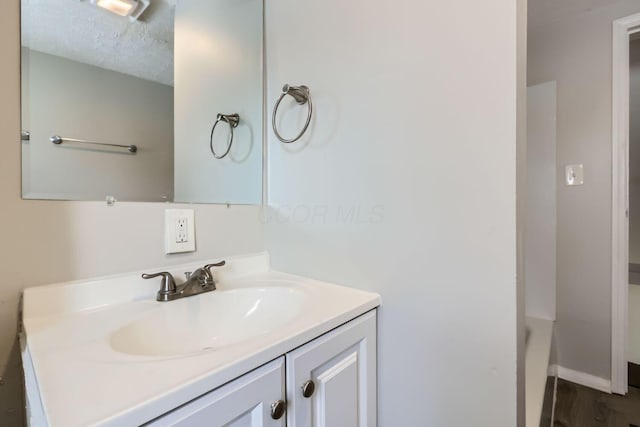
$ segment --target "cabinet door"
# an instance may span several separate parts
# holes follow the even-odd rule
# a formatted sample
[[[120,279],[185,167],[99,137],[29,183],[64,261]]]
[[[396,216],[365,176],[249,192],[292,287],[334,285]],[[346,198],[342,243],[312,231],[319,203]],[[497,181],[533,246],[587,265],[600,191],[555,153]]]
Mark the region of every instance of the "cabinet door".
[[[286,355],[287,361],[287,397],[290,410],[287,414],[287,427],[375,427],[377,422],[376,413],[376,313],[372,311],[340,327]],[[312,381],[315,389],[309,397],[303,396],[303,387],[307,381]]]
[[[187,427],[284,427],[286,418],[283,414],[278,420],[273,419],[271,405],[276,402],[285,398],[284,387],[284,358],[282,357],[274,361],[184,405],[154,421],[147,425],[155,427],[173,426]]]

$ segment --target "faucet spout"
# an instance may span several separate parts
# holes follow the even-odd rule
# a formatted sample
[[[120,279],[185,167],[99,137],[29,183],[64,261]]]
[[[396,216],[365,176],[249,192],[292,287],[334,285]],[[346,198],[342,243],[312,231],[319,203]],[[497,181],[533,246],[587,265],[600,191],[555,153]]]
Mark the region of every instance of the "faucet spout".
[[[208,264],[203,267],[198,269],[191,273],[186,274],[187,278],[185,282],[177,286],[174,279],[170,273],[166,272],[151,274],[143,274],[142,277],[148,279],[162,276],[162,281],[161,288],[157,295],[157,301],[165,302],[202,293],[216,290],[216,285],[211,272],[211,267],[225,266],[225,260],[214,264]]]
[[[211,291],[216,289],[215,283],[208,271],[202,268],[200,268],[190,274],[188,279],[183,283],[177,286],[176,292],[184,297],[198,294],[204,292]]]

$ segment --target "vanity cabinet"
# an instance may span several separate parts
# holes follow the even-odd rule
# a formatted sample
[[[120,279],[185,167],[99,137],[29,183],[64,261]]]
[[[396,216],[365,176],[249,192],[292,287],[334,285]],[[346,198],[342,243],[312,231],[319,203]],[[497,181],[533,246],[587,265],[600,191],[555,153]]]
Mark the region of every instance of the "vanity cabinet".
[[[376,427],[376,319],[375,312],[370,312],[321,337],[314,340],[286,355],[286,367],[287,399],[290,409],[287,414],[287,427]]]
[[[172,411],[148,424],[155,427],[175,426],[184,427],[216,427],[221,426],[242,427],[376,427],[376,314],[373,310],[295,349],[273,361]]]
[[[176,427],[210,427],[217,426],[240,427],[285,427],[285,380],[284,357],[281,357],[225,385],[218,388],[147,424],[148,426],[159,427],[171,426]]]

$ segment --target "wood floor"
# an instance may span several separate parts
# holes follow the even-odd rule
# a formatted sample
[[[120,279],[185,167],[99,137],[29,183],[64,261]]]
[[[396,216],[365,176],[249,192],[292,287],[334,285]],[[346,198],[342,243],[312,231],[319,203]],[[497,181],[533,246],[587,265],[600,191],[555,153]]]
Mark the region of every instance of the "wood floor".
[[[553,427],[621,427],[640,426],[640,389],[631,387],[627,396],[611,395],[559,379],[558,383],[554,422]]]

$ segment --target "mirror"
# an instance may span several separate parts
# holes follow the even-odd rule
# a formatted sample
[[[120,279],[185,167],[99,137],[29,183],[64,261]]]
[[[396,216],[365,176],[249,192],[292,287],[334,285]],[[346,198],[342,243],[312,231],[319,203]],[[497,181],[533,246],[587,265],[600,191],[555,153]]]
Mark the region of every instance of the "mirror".
[[[262,200],[263,102],[263,2],[258,0],[22,0],[22,194],[24,199],[103,200],[110,198],[120,201],[250,204],[260,204]]]

